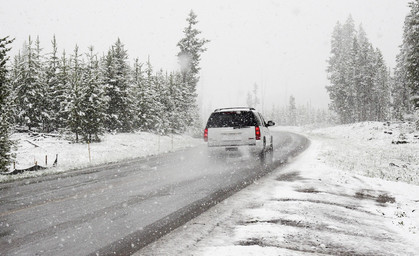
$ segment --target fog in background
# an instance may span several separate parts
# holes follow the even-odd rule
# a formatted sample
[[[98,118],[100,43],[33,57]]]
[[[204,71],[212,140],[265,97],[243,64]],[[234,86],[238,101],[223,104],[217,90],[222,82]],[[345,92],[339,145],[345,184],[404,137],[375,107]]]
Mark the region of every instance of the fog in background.
[[[325,87],[328,83],[326,71],[330,50],[331,33],[338,20],[343,24],[351,14],[357,27],[361,23],[371,43],[382,51],[386,63],[393,69],[402,39],[404,17],[408,12],[408,0],[260,0],[256,1],[242,0],[229,1],[219,0],[204,1],[190,0],[158,0],[114,1],[100,0],[78,1],[34,0],[26,1],[16,0],[12,1],[0,0],[0,37],[8,36],[15,38],[10,56],[16,55],[30,34],[34,41],[39,34],[43,53],[51,52],[51,40],[55,33],[60,55],[64,49],[70,55],[77,43],[82,53],[87,52],[87,47],[93,45],[97,53],[104,54],[119,37],[127,50],[131,64],[137,56],[144,64],[149,56],[155,70],[161,69],[171,71],[179,69],[176,55],[179,51],[176,44],[182,38],[187,16],[191,8],[197,14],[199,22],[197,28],[202,31],[201,36],[212,41],[206,45],[208,50],[202,55],[200,79],[198,86],[199,102],[205,120],[207,113],[217,107],[246,105],[247,93],[254,89],[254,84],[258,84],[258,93],[262,103],[257,106],[261,111],[269,111],[273,104],[279,106],[288,105],[290,94],[296,98],[297,105],[310,104],[314,107],[327,108],[329,100]]]

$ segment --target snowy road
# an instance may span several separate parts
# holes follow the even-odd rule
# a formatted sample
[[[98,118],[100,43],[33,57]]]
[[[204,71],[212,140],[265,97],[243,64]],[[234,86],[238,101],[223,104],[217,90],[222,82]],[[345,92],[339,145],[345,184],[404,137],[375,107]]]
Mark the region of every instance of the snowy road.
[[[265,173],[252,158],[240,157],[232,157],[215,162],[207,157],[205,145],[182,151],[144,159],[131,160],[127,162],[74,171],[59,175],[35,178],[0,185],[0,255],[61,255],[114,254],[121,255],[133,253],[143,246],[201,213],[219,201],[231,195]],[[297,153],[308,143],[304,137],[290,133],[276,132],[275,137],[276,147],[274,152],[275,166],[285,161],[292,155]]]
[[[310,141],[310,147],[297,157],[200,215],[169,234],[139,251],[135,256],[188,255],[207,256],[284,255],[297,256],[318,255],[419,255],[418,239],[419,235],[419,186],[402,182],[385,180],[381,178],[355,174],[354,164],[361,159],[367,167],[378,157],[383,155],[380,150],[384,145],[394,153],[384,161],[394,161],[398,150],[409,156],[409,148],[418,153],[418,144],[411,138],[411,145],[405,145],[400,149],[398,145],[390,146],[393,139],[382,131],[389,129],[379,123],[363,123],[320,130],[306,134]],[[346,162],[340,160],[341,168],[333,166],[336,155],[346,154]],[[363,151],[359,150],[354,153],[351,149],[362,145],[366,149],[376,149],[369,152],[365,157],[361,157]],[[391,178],[398,169],[392,169],[387,173],[385,167],[377,166],[382,174]],[[413,161],[410,166],[416,165],[418,161]],[[407,168],[399,169],[406,173]]]

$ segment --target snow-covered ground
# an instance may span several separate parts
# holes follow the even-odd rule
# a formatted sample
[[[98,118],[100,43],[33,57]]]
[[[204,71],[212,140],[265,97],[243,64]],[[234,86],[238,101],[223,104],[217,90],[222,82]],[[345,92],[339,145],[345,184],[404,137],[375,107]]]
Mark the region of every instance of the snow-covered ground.
[[[0,175],[0,182],[44,175],[97,165],[153,155],[155,155],[198,145],[204,142],[200,139],[196,139],[186,135],[160,136],[144,132],[136,133],[108,134],[103,136],[102,141],[98,143],[84,144],[79,144],[73,143],[61,137],[50,136],[43,134],[31,135],[27,133],[16,133],[12,135],[11,139],[17,142],[15,151],[16,157],[15,169],[24,169],[32,166],[36,163],[41,166],[47,166],[49,169],[33,172],[26,172],[16,175]],[[52,166],[58,154],[57,167]]]
[[[327,148],[323,153],[327,163],[336,168],[371,177],[376,177],[392,181],[403,181],[412,184],[419,185],[419,131],[415,131],[413,124],[401,123],[395,123],[391,124],[378,122],[364,122],[359,123],[327,128],[319,129],[309,132],[310,138],[322,140]]]
[[[316,255],[320,254],[341,255],[419,255],[419,188],[418,184],[419,150],[419,138],[413,128],[406,124],[361,123],[313,130],[294,128],[290,129],[307,135],[311,141],[309,149],[285,166],[279,168],[171,233],[140,251],[136,255]]]

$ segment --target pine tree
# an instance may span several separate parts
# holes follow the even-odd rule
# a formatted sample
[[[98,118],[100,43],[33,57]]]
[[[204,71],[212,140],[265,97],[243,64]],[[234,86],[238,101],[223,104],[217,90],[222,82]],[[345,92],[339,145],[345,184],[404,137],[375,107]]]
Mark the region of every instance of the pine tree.
[[[247,106],[257,108],[258,104],[260,104],[260,100],[258,96],[258,87],[257,83],[254,83],[253,88],[253,90],[248,92],[246,98],[246,102]]]
[[[291,95],[289,100],[288,113],[288,124],[292,126],[298,125],[297,124],[297,110],[296,106],[295,97]]]
[[[143,130],[156,132],[162,120],[159,114],[159,109],[161,109],[157,87],[156,77],[153,73],[153,68],[149,58],[145,69],[145,78],[143,86],[143,94],[141,98],[142,100],[140,108],[140,118],[143,124]]]
[[[9,81],[10,87],[12,90],[10,97],[11,104],[10,110],[11,114],[10,118],[10,122],[15,125],[19,125],[23,123],[18,116],[19,112],[18,103],[18,97],[17,95],[18,91],[17,89],[19,84],[21,83],[23,74],[22,71],[22,65],[23,61],[20,52],[18,54],[14,56],[14,60],[9,73]]]
[[[47,71],[47,67],[45,65],[45,57],[42,52],[43,50],[40,46],[39,35],[35,42],[35,60],[38,64],[37,73],[36,83],[39,90],[37,104],[38,104],[37,108],[39,112],[39,128],[44,132],[48,132],[50,128],[51,118],[49,109],[51,104],[51,98],[49,94],[49,86],[48,79],[46,71]]]
[[[391,92],[392,98],[392,106],[393,112],[392,117],[398,120],[404,121],[406,114],[411,112],[412,106],[410,99],[410,89],[407,85],[407,73],[406,68],[404,64],[406,61],[406,57],[405,53],[406,51],[405,46],[401,45],[401,52],[397,55],[397,59],[396,66],[394,72],[394,79],[392,88]]]
[[[69,98],[68,98],[71,93],[70,78],[69,80],[70,72],[70,68],[68,58],[67,60],[65,49],[62,54],[58,64],[57,77],[58,81],[57,88],[54,94],[52,106],[53,109],[58,111],[55,116],[54,127],[57,129],[67,128],[67,121],[69,117],[69,113],[67,110],[67,102],[70,102]]]
[[[74,53],[71,57],[70,62],[70,68],[69,72],[68,81],[69,88],[67,96],[65,100],[65,109],[64,109],[67,118],[66,123],[68,129],[75,134],[75,141],[79,143],[79,138],[82,134],[83,118],[85,114],[83,110],[82,102],[85,97],[85,93],[83,89],[83,69],[77,44],[74,49]]]
[[[144,77],[144,73],[142,69],[143,64],[139,62],[139,58],[135,58],[134,64],[131,77],[132,77],[133,93],[135,97],[134,106],[136,115],[134,115],[134,129],[143,129],[145,121],[142,119],[144,109],[143,108],[143,99],[145,96],[144,82],[145,78]]]
[[[156,89],[157,95],[159,95],[156,106],[156,111],[159,117],[159,121],[157,129],[158,134],[164,135],[168,134],[171,130],[171,124],[169,118],[170,113],[171,115],[172,107],[172,99],[169,97],[171,96],[169,92],[168,78],[167,74],[164,74],[163,70],[159,70],[161,71],[157,72],[155,81],[156,83]]]
[[[183,115],[181,111],[183,105],[185,104],[182,95],[181,85],[182,83],[181,75],[179,73],[175,73],[171,72],[169,76],[168,81],[168,92],[170,96],[170,102],[168,102],[168,110],[169,114],[168,119],[170,123],[170,132],[177,134],[181,133],[185,131],[184,119]]]
[[[332,56],[328,60],[329,64],[328,68],[329,78],[331,85],[326,87],[329,93],[329,96],[331,100],[330,108],[338,114],[342,123],[348,123],[353,121],[354,116],[355,96],[355,91],[352,71],[350,62],[353,62],[356,57],[352,50],[357,48],[354,45],[355,29],[353,20],[350,16],[344,25],[342,25],[338,22],[332,34],[331,51]]]
[[[197,83],[199,79],[198,74],[200,69],[199,65],[201,54],[206,51],[205,44],[210,41],[206,39],[201,39],[197,38],[201,31],[197,30],[195,27],[198,22],[197,19],[197,15],[191,10],[187,19],[188,24],[184,31],[184,37],[179,41],[177,45],[180,49],[178,56],[179,62],[181,66],[182,77],[184,82],[188,82],[191,86],[194,93],[196,88],[195,88]]]
[[[251,91],[248,91],[246,97],[246,102],[247,106],[252,107],[254,106],[253,98],[251,93],[249,92]]]
[[[365,84],[363,84],[363,77],[362,73],[365,62],[364,58],[362,58],[362,48],[363,44],[361,39],[354,37],[352,47],[350,50],[350,59],[347,65],[347,78],[348,88],[350,88],[350,92],[348,96],[349,100],[346,102],[348,113],[347,120],[351,122],[358,122],[362,120],[365,106],[363,99],[365,96],[365,92],[364,90]]]
[[[205,45],[210,41],[203,38],[199,39],[198,36],[202,32],[195,28],[198,22],[196,14],[191,10],[187,19],[188,24],[184,31],[184,37],[179,41],[177,45],[180,49],[180,51],[177,56],[181,67],[182,87],[187,104],[187,109],[184,109],[185,116],[185,120],[189,126],[199,126],[198,109],[196,102],[197,95],[196,92],[196,87],[199,80],[199,74],[200,68],[199,64],[202,53],[206,51]]]
[[[369,42],[363,29],[360,27],[358,35],[359,47],[358,57],[358,61],[355,63],[358,75],[358,80],[357,89],[358,94],[356,96],[359,108],[358,109],[358,117],[357,121],[375,120],[374,116],[373,105],[373,94],[374,88],[373,79],[375,75],[374,63],[375,61],[375,53],[370,42]]]
[[[51,42],[52,44],[52,51],[49,55],[46,65],[45,80],[45,87],[46,87],[44,96],[45,100],[45,113],[46,113],[44,121],[45,129],[48,132],[59,129],[59,120],[60,104],[63,98],[63,90],[60,86],[59,73],[59,68],[60,64],[59,62],[59,58],[57,54],[57,44],[55,34]]]
[[[7,69],[6,64],[9,59],[7,52],[11,49],[6,46],[14,41],[9,39],[10,37],[0,38],[0,171],[2,172],[7,170],[7,167],[10,163],[12,157],[10,152],[11,150],[12,143],[10,139],[10,107],[11,103],[10,98],[11,90],[10,85],[8,81],[7,74],[8,70]]]
[[[90,46],[89,49],[87,64],[84,70],[82,81],[83,98],[81,102],[81,109],[84,114],[81,119],[81,131],[84,137],[84,140],[88,142],[96,141],[100,141],[99,135],[103,133],[106,106],[107,102],[101,81],[99,66],[99,62],[92,46]]]
[[[22,61],[19,66],[20,72],[22,73],[21,80],[17,82],[17,96],[16,98],[18,110],[18,118],[22,125],[27,125],[29,129],[41,127],[42,122],[43,98],[42,75],[41,50],[39,47],[39,39],[37,44],[37,48],[33,48],[31,37],[29,37],[28,43],[24,45]]]
[[[134,107],[133,88],[130,82],[130,69],[127,61],[128,57],[127,53],[119,37],[117,41],[108,52],[105,60],[104,77],[104,81],[106,88],[106,95],[109,99],[106,121],[105,123],[107,128],[114,131],[128,132],[133,130],[134,124],[133,119],[134,115],[132,107]]]
[[[373,99],[372,97],[373,108],[372,110],[376,121],[385,121],[389,120],[390,114],[391,89],[390,80],[390,76],[384,61],[381,51],[378,49],[376,49],[375,56],[376,57],[374,65],[375,73],[373,78],[373,82],[374,86],[372,91]]]
[[[401,51],[399,60],[399,76],[400,74],[399,80],[404,82],[406,87],[408,92],[410,104],[408,108],[409,113],[417,112],[416,122],[417,124],[417,129],[419,129],[419,0],[415,0],[409,3],[410,11],[408,15],[406,16],[404,24],[403,43],[401,47]]]

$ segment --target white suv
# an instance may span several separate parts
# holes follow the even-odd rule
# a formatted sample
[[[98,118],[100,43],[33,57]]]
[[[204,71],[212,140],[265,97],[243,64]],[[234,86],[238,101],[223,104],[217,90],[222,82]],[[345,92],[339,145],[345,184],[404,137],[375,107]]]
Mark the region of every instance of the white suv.
[[[262,115],[253,108],[245,107],[237,107],[235,108],[226,108],[216,109],[209,117],[204,133],[204,139],[208,144],[208,148],[223,148],[226,150],[237,150],[240,148],[247,148],[250,152],[258,154],[261,158],[265,158],[267,152],[272,152],[273,148],[273,137],[267,127],[275,125],[275,123],[271,121],[266,123]]]

